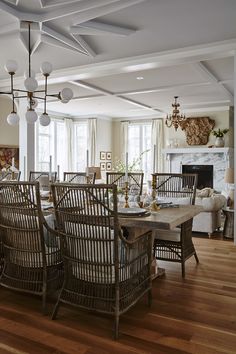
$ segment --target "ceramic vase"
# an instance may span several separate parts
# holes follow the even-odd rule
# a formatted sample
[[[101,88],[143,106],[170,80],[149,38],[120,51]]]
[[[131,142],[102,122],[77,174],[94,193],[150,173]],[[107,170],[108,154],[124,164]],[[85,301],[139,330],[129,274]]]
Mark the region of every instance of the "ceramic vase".
[[[215,147],[224,147],[225,142],[223,137],[216,137],[215,142]]]

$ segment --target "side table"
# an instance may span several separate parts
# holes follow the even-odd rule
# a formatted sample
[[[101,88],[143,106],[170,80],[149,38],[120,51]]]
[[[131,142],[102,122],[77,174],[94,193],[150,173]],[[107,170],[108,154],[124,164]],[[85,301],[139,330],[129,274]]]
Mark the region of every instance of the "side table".
[[[224,225],[223,234],[224,237],[233,239],[234,237],[234,209],[226,208],[222,209],[222,210],[225,216],[225,221]]]

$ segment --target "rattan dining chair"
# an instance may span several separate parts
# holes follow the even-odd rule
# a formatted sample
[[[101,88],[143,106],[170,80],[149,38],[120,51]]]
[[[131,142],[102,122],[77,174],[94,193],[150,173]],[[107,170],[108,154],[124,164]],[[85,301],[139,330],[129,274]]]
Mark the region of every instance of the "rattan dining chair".
[[[30,171],[29,177],[29,181],[31,182],[38,181],[40,185],[40,188],[49,189],[50,182],[52,183],[56,182],[57,178],[57,172],[51,172],[51,176],[50,177],[50,172],[42,171]]]
[[[65,269],[65,276],[64,283],[53,312],[52,319],[57,316],[59,304],[64,303],[74,305],[81,308],[113,315],[115,319],[114,337],[118,339],[119,317],[138,301],[146,292],[151,305],[151,271],[152,249],[152,236],[150,232],[130,242],[123,237],[119,224],[117,209],[117,185],[101,185],[53,184],[52,189],[55,212],[61,238],[62,251]],[[107,197],[108,190],[113,196],[113,209],[111,209]]]
[[[88,184],[93,184],[95,183],[95,179],[96,173],[92,172],[88,173],[88,177],[86,174],[86,172],[64,172],[64,182],[70,183],[85,184],[90,183]]]
[[[21,173],[20,171],[12,171],[8,170],[6,171],[0,171],[0,181],[19,181]]]
[[[140,196],[142,194],[143,182],[144,173],[140,172],[129,172],[128,175],[128,181],[129,193],[130,195],[134,194]],[[106,175],[106,183],[109,184],[113,184],[117,185],[118,189],[124,189],[125,187],[125,173],[119,172],[107,172]]]
[[[47,294],[59,287],[62,280],[62,263],[60,245],[58,234],[48,226],[43,216],[40,203],[39,182],[0,182],[0,227],[2,235],[4,262],[3,270],[0,279],[0,285],[12,289],[42,296],[42,304],[43,312],[46,313],[46,302]]]
[[[199,262],[195,248],[192,239],[192,219],[191,219],[173,230],[154,230],[154,256],[159,260],[175,262],[181,263],[182,271],[182,277],[185,277],[185,261],[189,258],[194,255],[197,263]],[[182,174],[160,173],[156,173],[152,175],[153,181],[153,185],[155,188],[156,196],[157,200],[165,202],[171,202],[175,204],[184,204],[195,205],[195,200],[197,181],[197,174]],[[177,208],[175,212],[179,212]]]

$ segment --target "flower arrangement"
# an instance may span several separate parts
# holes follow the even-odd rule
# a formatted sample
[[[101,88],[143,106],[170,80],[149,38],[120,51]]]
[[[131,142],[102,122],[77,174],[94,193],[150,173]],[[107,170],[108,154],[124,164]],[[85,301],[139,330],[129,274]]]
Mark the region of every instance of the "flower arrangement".
[[[149,151],[151,150],[145,150],[135,159],[133,159],[132,163],[128,164],[128,171],[130,172],[139,171],[140,169],[140,162],[142,161],[143,155]],[[115,163],[114,170],[118,172],[125,172],[126,167],[125,162],[124,162],[119,159],[115,161]]]
[[[230,130],[228,129],[222,129],[221,131],[220,127],[218,130],[213,130],[212,133],[215,137],[222,137]]]

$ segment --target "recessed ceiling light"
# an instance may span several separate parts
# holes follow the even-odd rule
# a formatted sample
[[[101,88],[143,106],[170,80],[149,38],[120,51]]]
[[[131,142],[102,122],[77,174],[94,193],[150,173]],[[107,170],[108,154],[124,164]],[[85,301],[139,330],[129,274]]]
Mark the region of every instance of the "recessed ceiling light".
[[[138,80],[143,80],[145,78],[141,76],[139,76],[135,78]]]

